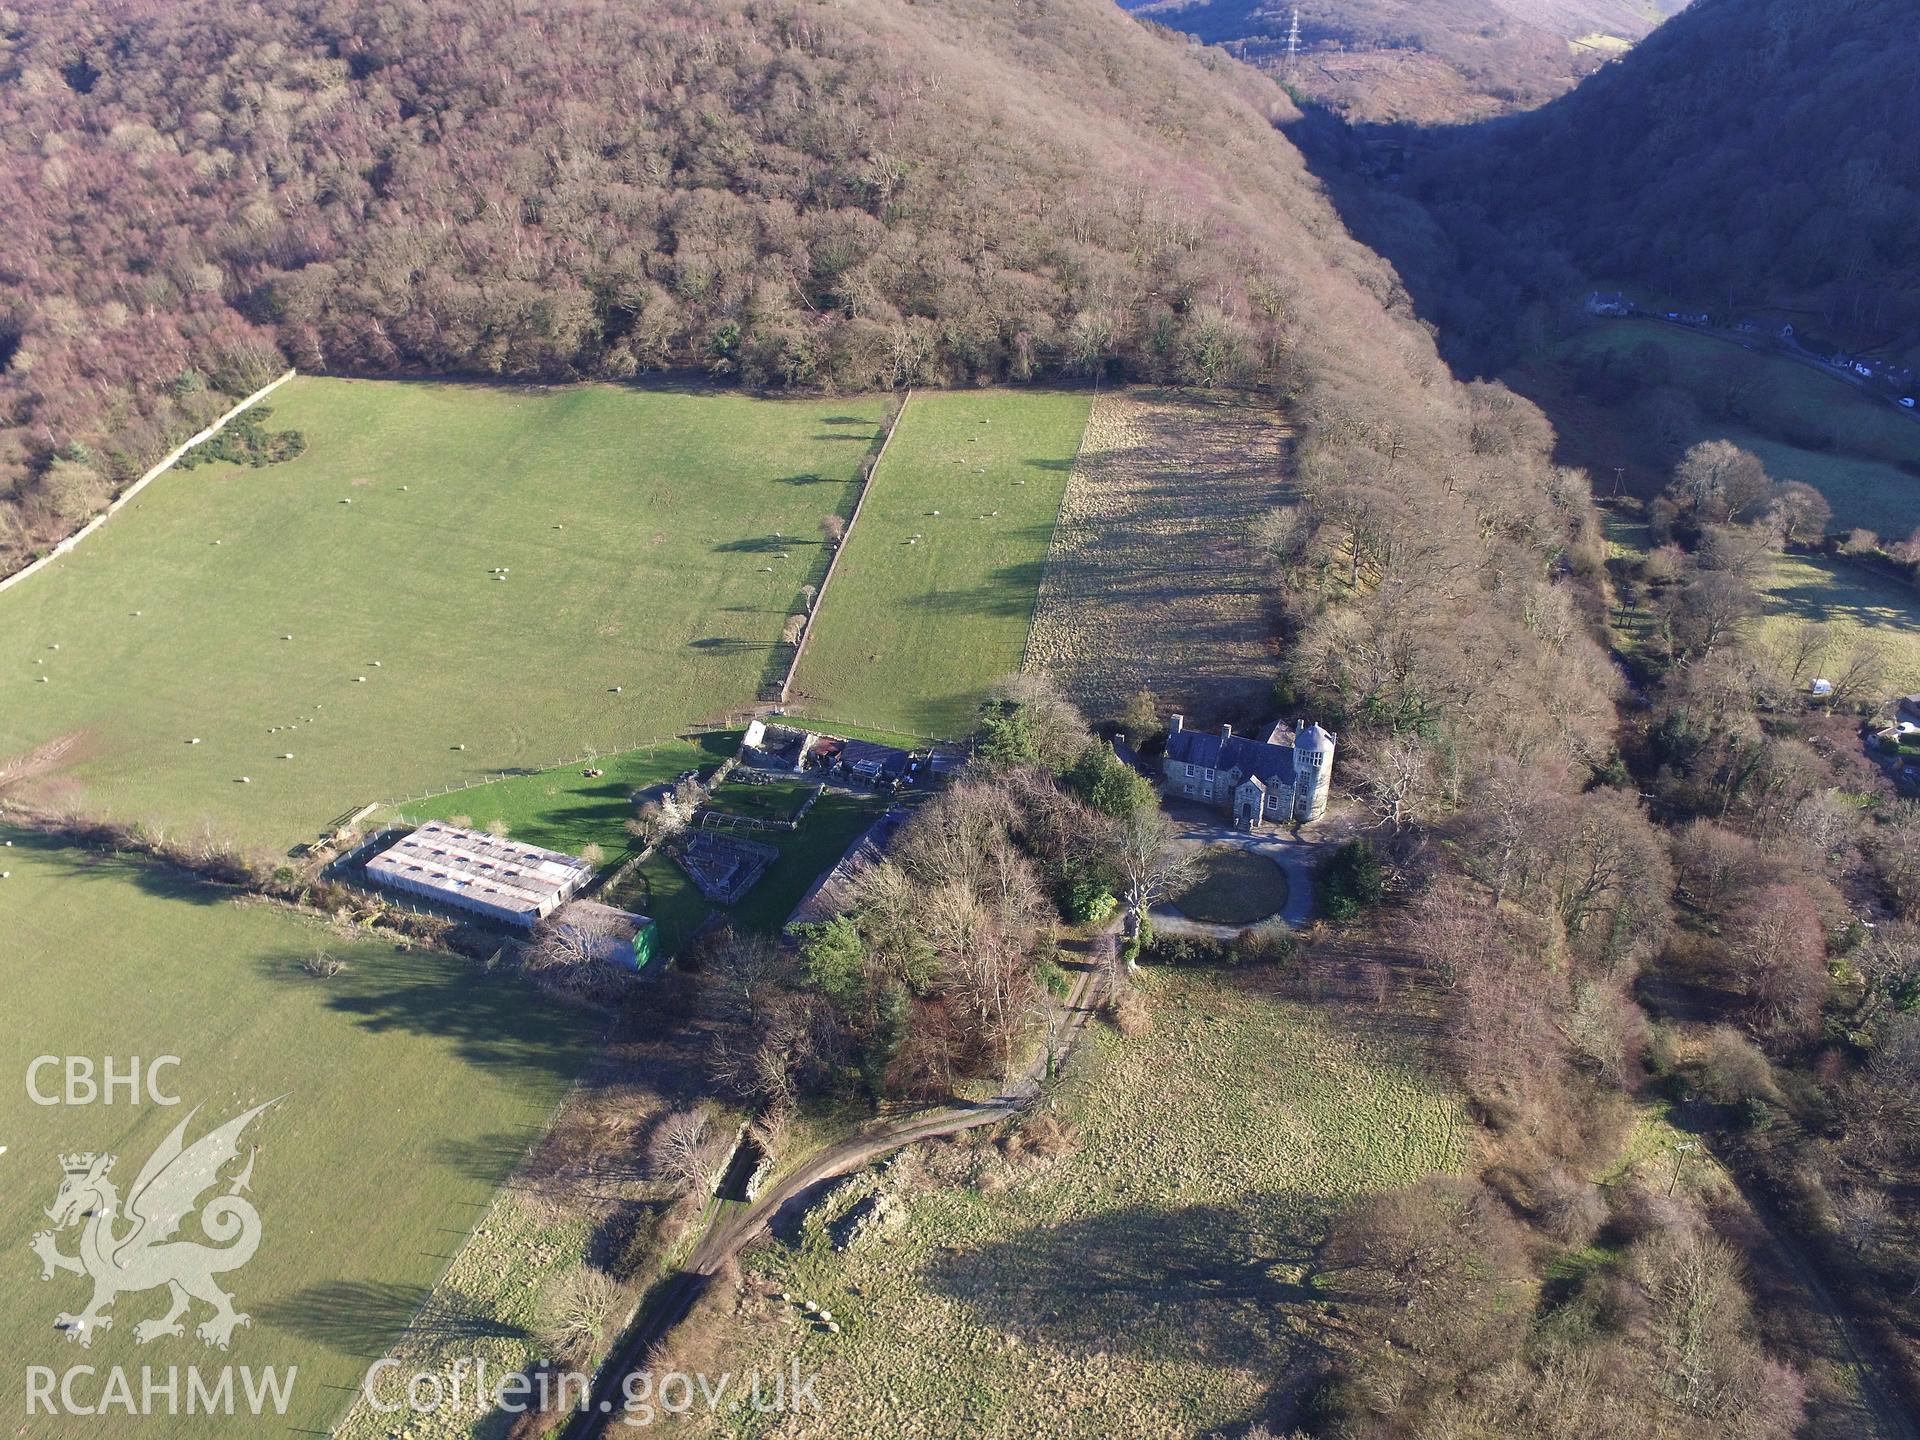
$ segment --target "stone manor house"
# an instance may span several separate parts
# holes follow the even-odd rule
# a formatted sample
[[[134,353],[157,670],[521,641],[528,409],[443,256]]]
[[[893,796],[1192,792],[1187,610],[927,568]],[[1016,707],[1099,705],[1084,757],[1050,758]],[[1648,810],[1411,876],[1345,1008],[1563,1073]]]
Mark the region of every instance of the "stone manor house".
[[[1237,828],[1251,830],[1261,823],[1307,824],[1323,817],[1329,795],[1331,766],[1337,737],[1316,724],[1295,721],[1290,731],[1284,722],[1277,722],[1262,739],[1235,735],[1230,724],[1216,734],[1186,729],[1183,715],[1173,714],[1162,767],[1168,795],[1207,801],[1230,813]]]

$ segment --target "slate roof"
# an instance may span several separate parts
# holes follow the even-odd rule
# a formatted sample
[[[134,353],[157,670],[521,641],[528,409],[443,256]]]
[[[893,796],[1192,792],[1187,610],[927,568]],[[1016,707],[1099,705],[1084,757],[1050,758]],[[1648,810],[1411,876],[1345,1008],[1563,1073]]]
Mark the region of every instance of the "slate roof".
[[[1169,760],[1216,770],[1238,770],[1244,775],[1258,776],[1268,788],[1293,786],[1295,774],[1295,754],[1293,746],[1273,744],[1238,735],[1227,737],[1190,729],[1182,729],[1169,735],[1165,754]]]

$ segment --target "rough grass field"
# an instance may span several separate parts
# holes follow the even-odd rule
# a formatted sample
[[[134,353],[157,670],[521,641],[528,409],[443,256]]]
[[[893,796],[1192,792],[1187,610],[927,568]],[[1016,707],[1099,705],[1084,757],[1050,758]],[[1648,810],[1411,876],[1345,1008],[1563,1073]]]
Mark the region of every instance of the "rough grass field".
[[[1246,926],[1280,913],[1286,906],[1289,890],[1286,874],[1271,859],[1230,846],[1213,846],[1203,852],[1194,882],[1172,900],[1174,905],[1186,917],[1208,923]]]
[[[1258,408],[1180,394],[1130,391],[1097,396],[1079,461],[1067,490],[1041,590],[1028,665],[1054,674],[1091,715],[1112,715],[1142,687],[1203,720],[1223,708],[1266,699],[1269,631],[1249,530],[1278,500],[1284,428]]]
[[[1849,454],[1809,450],[1778,441],[1742,426],[1718,426],[1726,438],[1758,455],[1775,481],[1798,481],[1812,485],[1825,496],[1833,511],[1832,530],[1839,532],[1863,526],[1890,540],[1905,539],[1920,523],[1920,476],[1889,463]]]
[[[784,661],[781,627],[825,566],[820,517],[850,510],[862,465],[885,417],[885,398],[788,401],[595,385],[553,390],[297,378],[274,396],[270,425],[302,430],[309,448],[298,460],[260,470],[217,463],[164,477],[71,557],[0,597],[0,757],[78,734],[57,800],[284,847],[358,805],[506,768],[669,738],[694,720],[753,701],[766,671]]]
[[[1457,1098],[1406,1064],[1407,1043],[1328,1010],[1279,999],[1265,974],[1147,973],[1155,1025],[1136,1041],[1098,1027],[1062,1105],[1078,1147],[1043,1165],[988,1147],[935,1146],[906,1154],[881,1182],[909,1207],[906,1222],[835,1253],[817,1212],[794,1243],[767,1243],[746,1259],[756,1283],[716,1369],[776,1368],[797,1356],[804,1372],[816,1371],[823,1416],[760,1417],[739,1412],[689,1428],[711,1435],[1032,1437],[1039,1416],[1049,1436],[1093,1438],[1233,1433],[1299,1384],[1327,1314],[1312,1275],[1311,1253],[1330,1214],[1357,1196],[1463,1164],[1468,1126]],[[841,1333],[810,1324],[780,1290],[828,1309]]]
[[[32,1435],[187,1437],[329,1429],[368,1365],[398,1334],[562,1095],[592,1039],[577,1015],[529,1000],[524,987],[441,954],[399,952],[389,943],[329,938],[320,927],[268,907],[238,904],[151,866],[52,848],[24,833],[6,832],[0,902],[8,994],[0,1041],[0,1140],[0,1351],[0,1407],[23,1416],[25,1366],[130,1366],[137,1388],[140,1365],[299,1367],[286,1420],[180,1418],[31,1420]],[[285,1095],[248,1137],[261,1146],[251,1177],[264,1234],[256,1258],[225,1281],[251,1319],[224,1356],[191,1336],[136,1345],[133,1323],[165,1312],[165,1291],[124,1295],[113,1308],[116,1326],[84,1351],[52,1328],[55,1314],[84,1307],[88,1287],[71,1274],[45,1284],[27,1247],[60,1183],[60,1152],[114,1152],[123,1196],[150,1153],[192,1106],[203,1106],[188,1139],[262,1101]],[[182,1106],[43,1108],[28,1101],[22,1078],[38,1054],[182,1058],[165,1079]],[[328,981],[309,977],[298,966],[321,941],[349,967]],[[77,1231],[60,1236],[70,1254]]]
[[[1087,423],[1090,399],[1087,394],[1034,391],[916,392],[902,413],[830,586],[822,599],[795,683],[793,700],[810,713],[913,734],[954,738],[966,734],[987,688],[1020,667],[1061,496]]]
[[[1623,320],[1591,325],[1562,349],[1569,358],[1604,353],[1627,357],[1647,346],[1663,357],[1676,385],[1694,395],[1703,416],[1692,441],[1726,438],[1759,454],[1776,480],[1803,480],[1819,488],[1832,506],[1836,530],[1862,526],[1902,539],[1920,519],[1920,420],[1809,365],[1780,355],[1749,351],[1714,337],[1651,321]],[[1745,424],[1725,418],[1724,403],[1727,395],[1737,393]]]
[[[1790,554],[1777,557],[1760,627],[1763,639],[1783,631],[1794,622],[1812,621],[1831,627],[1843,648],[1861,640],[1879,646],[1885,655],[1885,690],[1889,693],[1909,693],[1920,688],[1920,605],[1911,587],[1844,560]]]

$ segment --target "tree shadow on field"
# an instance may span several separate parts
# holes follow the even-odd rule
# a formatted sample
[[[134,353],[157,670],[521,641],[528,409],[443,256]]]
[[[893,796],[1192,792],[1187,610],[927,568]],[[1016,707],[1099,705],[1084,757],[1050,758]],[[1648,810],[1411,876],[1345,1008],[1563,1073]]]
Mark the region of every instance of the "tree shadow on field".
[[[1056,472],[1070,472],[1074,467],[1074,460],[1070,458],[1029,458],[1023,462],[1027,467]]]
[[[822,474],[811,472],[779,477],[777,483],[798,486],[807,486],[821,484],[844,484],[846,480]]]
[[[827,416],[820,422],[827,425],[858,426],[873,429],[876,424],[872,419],[856,416],[843,416]]]
[[[93,882],[128,882],[154,898],[210,907],[230,901],[242,893],[239,888],[214,883],[160,860],[134,852],[91,848],[62,838],[30,831],[7,829],[5,836],[16,850],[28,852],[45,861],[64,879]]]
[[[913,597],[912,604],[942,613],[960,615],[992,615],[1025,617],[1031,614],[1045,567],[1042,560],[998,568],[989,577],[987,583],[978,586],[932,592]]]
[[[429,1154],[433,1162],[489,1187],[497,1187],[529,1155],[530,1143],[528,1135],[509,1132],[495,1133],[463,1138],[443,1137],[432,1144]]]
[[[715,553],[777,554],[799,545],[817,545],[824,543],[817,537],[808,539],[797,536],[776,535],[743,538],[719,543],[712,547]]]
[[[384,1354],[395,1338],[410,1327],[420,1337],[441,1341],[532,1338],[525,1329],[486,1317],[478,1303],[457,1291],[431,1296],[420,1287],[373,1282],[339,1282],[310,1287],[285,1300],[255,1306],[255,1322],[305,1338],[350,1355],[371,1358]]]
[[[585,1060],[585,1048],[575,1026],[524,982],[511,976],[482,974],[471,962],[421,950],[378,966],[354,966],[328,982],[327,1008],[373,1033],[400,1032],[448,1040],[461,1061],[489,1071],[537,1081],[548,1077],[571,1081]],[[305,979],[294,965],[282,960],[275,972],[290,979]]]
[[[1203,1206],[1168,1209],[1132,1206],[1050,1228],[1036,1228],[969,1251],[932,1256],[922,1277],[932,1289],[968,1306],[980,1322],[1024,1340],[1086,1353],[1122,1351],[1145,1357],[1180,1353],[1208,1363],[1271,1370],[1318,1349],[1322,1298],[1314,1285],[1313,1248],[1305,1233],[1320,1228],[1295,1222],[1285,1231],[1262,1223],[1263,1206]]]
[[[711,636],[689,642],[690,647],[705,653],[726,655],[743,654],[771,650],[775,648],[772,642],[750,640],[742,638]]]

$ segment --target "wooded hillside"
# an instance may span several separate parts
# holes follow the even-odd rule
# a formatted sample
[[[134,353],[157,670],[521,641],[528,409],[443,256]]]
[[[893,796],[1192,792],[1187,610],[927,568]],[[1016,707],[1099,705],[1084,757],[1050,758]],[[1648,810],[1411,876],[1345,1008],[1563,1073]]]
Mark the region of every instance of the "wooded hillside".
[[[1298,321],[1325,308],[1330,260],[1347,267],[1344,288],[1390,289],[1384,270],[1346,238],[1266,119],[1287,101],[1245,72],[1207,80],[1202,59],[1096,0],[1060,4],[899,6],[673,0],[632,9],[571,0],[545,4],[273,0],[258,6],[92,0],[9,10],[0,35],[0,490],[0,569],[76,526],[147,461],[288,359],[306,369],[372,374],[451,372],[546,380],[690,370],[755,386],[875,386],[1106,373],[1209,383],[1295,385]]]
[[[1432,208],[1454,239],[1466,282],[1487,313],[1434,307],[1448,327],[1469,332],[1517,314],[1531,299],[1559,295],[1573,276],[1651,287],[1730,312],[1762,303],[1809,305],[1823,329],[1845,332],[1858,344],[1911,334],[1920,323],[1920,154],[1912,140],[1920,106],[1920,69],[1911,62],[1912,8],[1898,0],[1700,0],[1618,63],[1538,112],[1454,132],[1415,165],[1409,190]]]

